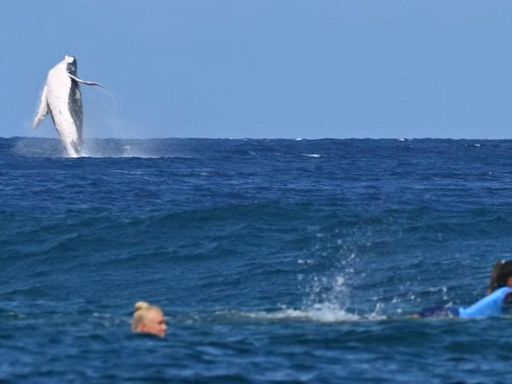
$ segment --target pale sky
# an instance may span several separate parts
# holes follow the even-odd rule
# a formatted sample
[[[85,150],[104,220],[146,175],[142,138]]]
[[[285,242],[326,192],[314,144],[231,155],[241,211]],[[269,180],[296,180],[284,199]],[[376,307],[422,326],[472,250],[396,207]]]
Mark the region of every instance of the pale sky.
[[[57,137],[49,118],[35,133],[30,127],[48,70],[67,54],[76,55],[78,62],[78,74],[82,79],[101,82],[106,89],[82,87],[85,118],[85,137],[147,138],[152,137],[307,138],[425,138],[512,138],[512,1],[318,0],[52,0],[7,0],[2,2],[0,13],[0,94],[2,117],[0,136]]]

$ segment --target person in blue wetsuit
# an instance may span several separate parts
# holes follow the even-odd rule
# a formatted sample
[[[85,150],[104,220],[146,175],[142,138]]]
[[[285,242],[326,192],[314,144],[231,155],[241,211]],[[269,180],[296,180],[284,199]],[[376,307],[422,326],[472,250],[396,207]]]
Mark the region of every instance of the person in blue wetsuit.
[[[498,317],[503,315],[509,312],[512,306],[512,283],[511,286],[506,286],[497,289],[492,293],[483,298],[474,304],[466,308],[462,307],[458,309],[458,316],[461,318],[475,318]]]
[[[424,309],[413,316],[415,318],[440,317],[480,318],[495,317],[499,317],[512,311],[512,261],[499,261],[494,267],[491,276],[491,281],[488,290],[488,295],[472,305],[468,307],[436,307]]]

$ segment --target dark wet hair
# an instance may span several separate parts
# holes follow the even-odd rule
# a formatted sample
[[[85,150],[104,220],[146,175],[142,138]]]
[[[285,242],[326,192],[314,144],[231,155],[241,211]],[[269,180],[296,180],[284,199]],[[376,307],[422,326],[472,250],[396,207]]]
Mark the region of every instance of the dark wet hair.
[[[501,288],[507,285],[507,280],[512,277],[512,261],[507,261],[503,260],[496,263],[492,271],[490,283],[488,290],[489,294],[493,292],[497,289]]]

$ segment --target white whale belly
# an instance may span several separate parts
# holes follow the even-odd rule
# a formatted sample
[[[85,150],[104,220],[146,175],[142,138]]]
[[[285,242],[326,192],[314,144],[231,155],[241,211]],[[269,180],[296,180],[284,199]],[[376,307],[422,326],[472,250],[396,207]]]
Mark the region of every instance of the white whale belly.
[[[70,95],[72,87],[72,81],[65,71],[58,71],[51,70],[48,76],[47,83],[47,102],[56,128],[62,141],[65,146],[68,153],[71,157],[76,157],[80,156],[79,149],[82,140],[81,133],[81,127],[77,126],[82,123],[75,121],[71,113],[70,99]]]

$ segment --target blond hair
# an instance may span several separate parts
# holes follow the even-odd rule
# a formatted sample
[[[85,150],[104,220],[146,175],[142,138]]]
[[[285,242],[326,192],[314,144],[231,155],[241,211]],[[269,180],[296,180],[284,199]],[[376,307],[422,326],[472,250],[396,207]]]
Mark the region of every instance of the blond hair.
[[[147,302],[143,301],[140,301],[136,303],[134,307],[134,311],[132,323],[132,331],[136,331],[144,320],[146,315],[149,311],[156,310],[162,312],[160,308],[157,306],[152,305]]]

